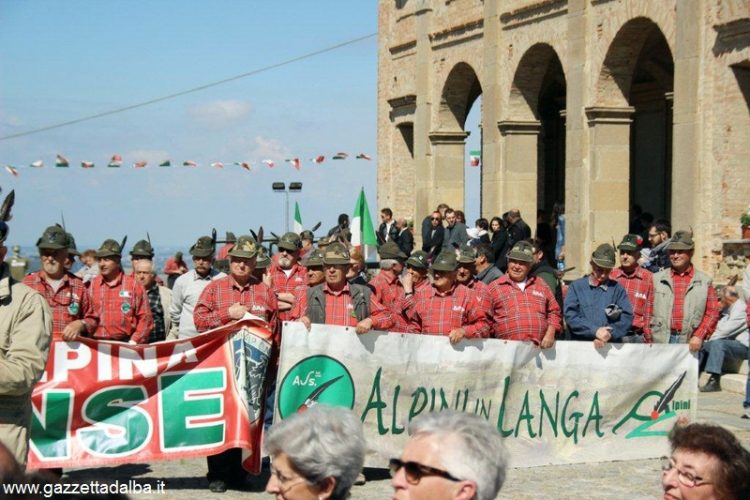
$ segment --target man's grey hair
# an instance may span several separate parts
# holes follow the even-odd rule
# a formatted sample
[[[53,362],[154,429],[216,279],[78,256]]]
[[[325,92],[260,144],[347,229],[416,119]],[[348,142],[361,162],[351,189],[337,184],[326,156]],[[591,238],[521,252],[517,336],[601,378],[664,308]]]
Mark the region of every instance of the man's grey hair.
[[[379,267],[384,270],[389,270],[393,268],[399,261],[395,259],[384,259],[379,262]]]
[[[443,467],[453,476],[463,480],[471,480],[477,484],[476,500],[492,500],[496,497],[505,480],[509,456],[499,432],[486,420],[478,416],[451,410],[445,410],[420,415],[410,422],[408,430],[410,436],[421,435],[435,436],[439,440],[440,452],[439,459]]]
[[[336,482],[331,499],[345,499],[363,466],[366,446],[361,422],[350,409],[319,404],[302,413],[297,413],[271,427],[266,437],[265,446],[267,453],[273,457],[285,453],[293,466],[309,483],[321,486],[327,477],[334,477]]]

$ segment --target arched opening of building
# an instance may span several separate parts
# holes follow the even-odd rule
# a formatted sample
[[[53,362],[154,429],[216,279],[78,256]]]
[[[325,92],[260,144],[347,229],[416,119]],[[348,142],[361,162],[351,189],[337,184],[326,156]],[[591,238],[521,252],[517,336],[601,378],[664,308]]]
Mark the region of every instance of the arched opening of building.
[[[537,226],[537,233],[550,247],[545,249],[547,255],[552,255],[552,230],[549,226],[552,209],[555,203],[565,203],[565,132],[566,80],[560,60],[553,48],[546,43],[538,43],[528,49],[521,59],[514,76],[510,102],[510,120],[501,123],[501,132],[508,138],[506,147],[525,148],[519,159],[527,164],[513,170],[524,168],[533,170],[536,199],[536,205],[527,207],[537,212],[521,214],[531,225],[538,218],[537,223],[545,223],[547,227]],[[531,147],[535,147],[535,151],[527,151]]]
[[[662,32],[654,22],[645,18],[637,18],[626,23],[617,34],[605,58],[603,72],[611,75],[618,87],[627,105],[631,107],[629,182],[630,230],[639,229],[639,210],[656,218],[671,219],[672,133],[672,100],[674,81],[674,63],[671,51]]]
[[[481,85],[476,73],[470,65],[462,62],[455,65],[448,75],[444,84],[438,111],[436,127],[430,132],[430,136],[434,165],[434,198],[432,206],[442,202],[467,212],[467,203],[470,199],[477,203],[478,209],[475,213],[481,211],[480,189],[473,190],[469,193],[465,193],[466,180],[465,175],[467,156],[466,143],[471,131],[467,129],[467,117],[482,93]],[[480,111],[477,123],[481,123],[481,106],[477,106]],[[481,150],[481,136],[478,145],[477,150]],[[474,119],[472,114],[472,128]]]
[[[483,157],[482,152],[482,145],[483,141],[481,124],[482,108],[482,98],[480,95],[472,106],[464,126],[465,130],[469,135],[466,140],[465,153],[465,205],[464,209],[467,219],[467,227],[472,227],[478,217],[484,216],[488,219],[495,215],[491,207],[485,207],[487,213],[483,212],[481,204],[482,164]]]

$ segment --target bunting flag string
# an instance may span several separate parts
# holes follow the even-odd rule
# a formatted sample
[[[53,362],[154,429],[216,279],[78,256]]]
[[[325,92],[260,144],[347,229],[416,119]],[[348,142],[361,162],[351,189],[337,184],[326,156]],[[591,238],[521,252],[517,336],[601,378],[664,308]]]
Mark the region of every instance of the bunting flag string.
[[[224,169],[224,165],[236,165],[249,172],[252,171],[252,163],[247,161],[237,161],[227,162],[213,161],[206,164],[215,169]],[[119,154],[113,154],[106,164],[106,168],[121,168],[123,164],[123,157]],[[61,154],[56,154],[54,165],[59,168],[69,168],[71,164],[70,160]],[[302,163],[299,157],[295,156],[283,160],[297,170],[301,170]],[[136,169],[146,168],[150,163],[146,160],[136,158],[132,162],[132,167]],[[19,176],[19,168],[10,164],[0,163],[8,173],[14,176]],[[320,154],[309,158],[310,163],[317,165],[323,164],[328,156]],[[45,161],[40,158],[28,164],[28,168],[39,169],[45,167]],[[80,160],[80,166],[84,169],[92,169],[96,168],[96,162],[91,160]],[[345,152],[337,152],[329,157],[333,160],[347,160],[350,155]],[[200,166],[198,162],[193,160],[183,160],[181,166],[195,168]],[[270,168],[274,168],[277,162],[272,159],[264,159],[259,162]],[[159,167],[173,167],[172,159],[166,159],[156,164]],[[358,153],[353,158],[360,160],[372,160],[371,156],[365,153]]]

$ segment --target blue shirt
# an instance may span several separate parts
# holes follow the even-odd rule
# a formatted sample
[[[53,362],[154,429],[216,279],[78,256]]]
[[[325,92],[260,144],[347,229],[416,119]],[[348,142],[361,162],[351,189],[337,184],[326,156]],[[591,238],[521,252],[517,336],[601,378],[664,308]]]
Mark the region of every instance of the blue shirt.
[[[626,335],[631,326],[633,318],[633,311],[625,290],[618,282],[609,279],[600,286],[593,286],[588,275],[577,280],[570,285],[564,302],[564,314],[565,320],[574,340],[594,340],[597,329],[601,327],[611,327],[612,340],[617,340]],[[604,309],[612,303],[623,309],[618,319],[608,319]]]

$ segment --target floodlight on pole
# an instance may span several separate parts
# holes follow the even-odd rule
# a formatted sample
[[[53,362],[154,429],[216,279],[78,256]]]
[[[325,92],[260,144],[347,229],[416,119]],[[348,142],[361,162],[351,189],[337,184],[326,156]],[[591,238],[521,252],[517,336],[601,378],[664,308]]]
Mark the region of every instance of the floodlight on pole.
[[[285,182],[272,182],[272,191],[286,194],[285,195],[285,217],[286,231],[290,232],[289,217],[290,210],[289,201],[289,192],[301,192],[302,188],[302,182],[290,182],[288,191]]]

